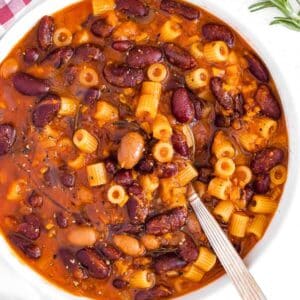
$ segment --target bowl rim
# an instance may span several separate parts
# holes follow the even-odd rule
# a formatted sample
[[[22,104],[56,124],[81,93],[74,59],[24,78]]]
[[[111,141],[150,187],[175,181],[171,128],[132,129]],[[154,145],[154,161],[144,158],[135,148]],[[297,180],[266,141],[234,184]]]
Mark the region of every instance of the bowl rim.
[[[289,162],[288,173],[288,178],[280,202],[278,209],[271,222],[262,240],[258,242],[245,259],[246,264],[252,269],[257,266],[259,259],[264,255],[274,239],[279,236],[282,226],[282,219],[287,217],[290,211],[291,201],[292,197],[295,193],[296,185],[296,166],[300,164],[300,158],[298,154],[300,150],[298,139],[291,139],[299,134],[299,122],[294,108],[296,101],[291,94],[284,76],[280,69],[280,65],[277,64],[264,43],[260,37],[256,36],[250,26],[245,24],[235,15],[225,10],[220,3],[208,0],[189,0],[188,2],[192,3],[207,11],[231,26],[259,55],[264,61],[271,73],[281,99],[287,125],[289,141]],[[2,47],[0,54],[0,62],[4,59],[19,40],[16,42],[14,37],[18,36],[23,37],[36,23],[44,14],[52,14],[70,5],[82,1],[80,0],[46,0],[33,5],[0,39]],[[19,272],[24,279],[31,285],[39,288],[40,291],[47,290],[48,297],[58,299],[88,299],[74,295],[53,283],[38,273],[23,261],[21,257],[10,247],[0,231],[0,247],[2,251],[0,255],[14,270]],[[213,296],[215,288],[222,288],[228,281],[225,275],[204,287],[183,296],[181,298],[193,300],[200,296]]]

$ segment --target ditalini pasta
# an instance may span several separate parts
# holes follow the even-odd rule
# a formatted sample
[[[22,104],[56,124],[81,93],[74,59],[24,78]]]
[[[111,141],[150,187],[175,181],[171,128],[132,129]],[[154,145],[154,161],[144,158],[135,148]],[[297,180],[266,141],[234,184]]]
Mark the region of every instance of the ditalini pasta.
[[[192,185],[207,208],[242,258],[246,255],[264,234],[279,204],[288,175],[289,146],[284,112],[271,74],[254,50],[229,26],[204,10],[181,0],[74,0],[72,5],[55,14],[43,16],[0,63],[0,232],[23,261],[48,280],[76,296],[99,300],[175,299],[211,283],[224,272],[189,202],[189,192]],[[9,33],[3,39],[3,44],[7,43]]]

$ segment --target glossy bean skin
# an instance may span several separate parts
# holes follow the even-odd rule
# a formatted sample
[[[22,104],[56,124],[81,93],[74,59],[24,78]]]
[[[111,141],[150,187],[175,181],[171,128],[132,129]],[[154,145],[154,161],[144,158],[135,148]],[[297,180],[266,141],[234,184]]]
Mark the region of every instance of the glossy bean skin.
[[[113,240],[115,244],[124,254],[135,257],[141,256],[145,253],[145,249],[143,245],[135,238],[127,235],[121,234],[123,235],[115,235],[113,236]]]
[[[255,98],[255,99],[257,103],[260,107],[261,108],[261,112],[268,117],[278,120],[281,116],[281,109],[275,97],[270,88],[266,85],[260,85],[256,93]]]
[[[174,254],[170,253],[172,254],[168,254],[162,255],[160,256],[155,259],[154,268],[156,273],[161,274],[165,273],[169,271],[179,270],[186,266],[188,264],[187,263],[175,254]]]
[[[107,81],[111,84],[115,86],[122,87],[134,87],[138,85],[142,82],[144,78],[144,74],[142,70],[140,69],[131,68],[127,66],[123,65],[119,65],[109,64],[111,65],[106,65],[103,72],[104,72],[104,76]]]
[[[104,59],[103,53],[101,49],[98,45],[90,43],[86,44],[83,44],[77,47],[75,51],[75,59],[85,62],[96,61],[100,61]]]
[[[143,196],[141,197],[135,196],[131,196],[126,204],[129,218],[131,223],[134,224],[143,224],[145,221],[147,217],[149,212],[149,208]]]
[[[131,49],[128,54],[127,59],[127,63],[130,67],[137,68],[143,68],[149,65],[157,62],[161,60],[162,58],[162,53],[160,49],[156,47],[143,45],[144,46],[137,46]]]
[[[183,242],[179,244],[179,254],[183,259],[185,261],[189,263],[193,262],[197,259],[199,252],[198,248],[194,241],[189,235],[185,234],[185,238]]]
[[[122,138],[118,151],[118,161],[121,167],[127,169],[132,169],[139,161],[142,157],[142,156],[144,149],[144,140],[142,136],[138,133],[136,132],[131,132],[127,134]]]
[[[127,40],[123,40],[125,41],[114,41],[112,44],[112,48],[117,51],[122,52],[124,52],[128,50],[133,47],[134,44],[133,41]]]
[[[43,204],[43,197],[35,192],[34,192],[28,197],[27,202],[31,207],[36,208],[41,207]]]
[[[99,251],[105,257],[110,260],[117,260],[121,258],[122,256],[121,252],[117,249],[111,245],[110,245],[106,243],[101,243],[96,246],[97,251]]]
[[[166,57],[170,63],[179,68],[185,70],[189,70],[197,66],[197,62],[196,61],[191,55],[188,51],[172,43],[167,43],[163,45],[163,47]]]
[[[175,176],[178,172],[178,168],[176,164],[174,163],[162,163],[164,164],[159,164],[156,169],[157,174],[159,178],[169,178]]]
[[[93,248],[85,248],[80,250],[76,253],[76,257],[77,259],[88,271],[89,276],[99,279],[104,279],[108,277],[109,277],[111,270],[110,266],[106,264],[106,263],[98,254]]]
[[[41,63],[43,65],[48,65],[53,67],[57,69],[60,68],[68,63],[73,56],[74,52],[74,51],[71,47],[67,46],[65,47],[58,48],[49,53],[43,60]]]
[[[269,73],[267,69],[263,63],[256,55],[252,54],[249,54],[245,56],[245,57],[248,63],[248,66],[249,70],[252,74],[255,77],[262,82],[268,82],[269,80]]]
[[[185,224],[187,217],[187,213],[186,209],[182,207],[178,207],[170,210],[166,212],[155,216],[149,219],[146,223],[146,232],[150,234],[158,235],[167,233],[175,231],[179,229]]]
[[[101,93],[99,89],[95,88],[91,88],[87,90],[84,96],[84,100],[83,100],[85,104],[92,106],[96,104],[97,100],[99,100]]]
[[[172,294],[172,293],[171,289],[163,285],[158,285],[146,291],[140,291],[136,294],[135,299],[136,300],[148,300],[164,298],[170,297]]]
[[[52,17],[48,16],[44,16],[41,20],[39,24],[37,36],[39,45],[42,50],[48,50],[53,44],[53,36],[55,28],[54,21],[54,20]]]
[[[210,88],[217,101],[226,109],[228,110],[233,108],[234,104],[233,97],[227,92],[223,89],[223,82],[221,78],[217,77],[212,77],[210,83]]]
[[[206,23],[202,28],[202,34],[204,38],[208,41],[218,41],[220,40],[226,42],[229,47],[233,47],[235,42],[235,39],[233,34],[229,28],[227,26],[219,24],[213,23]]]
[[[267,174],[260,174],[262,175],[258,175],[253,184],[254,191],[259,194],[264,194],[268,192],[270,188],[270,176]]]
[[[24,95],[31,96],[42,96],[49,92],[50,88],[49,84],[46,81],[36,78],[33,76],[26,73],[21,72],[16,74],[13,78],[13,82],[15,89],[19,92]]]
[[[143,17],[147,15],[148,15],[149,11],[148,7],[141,1],[139,0],[117,0],[116,3],[116,8],[121,11],[131,16],[139,17]]]
[[[112,34],[113,28],[114,27],[106,23],[107,22],[103,19],[98,19],[93,23],[91,27],[91,31],[95,36],[105,38],[109,37]]]
[[[68,232],[67,238],[70,244],[77,246],[90,246],[94,245],[97,239],[97,237],[96,233],[94,229],[89,227],[75,227]]]
[[[251,167],[254,174],[263,174],[269,171],[278,164],[279,164],[283,161],[284,157],[284,153],[281,149],[273,147],[268,148],[264,149],[256,154],[251,163]]]
[[[193,120],[195,113],[193,104],[190,99],[188,92],[185,88],[180,88],[176,90],[175,90],[173,94],[171,102],[171,106],[172,112],[177,121],[181,123],[185,123],[190,122]]]
[[[143,157],[136,166],[136,170],[138,171],[142,174],[148,174],[153,172],[156,163],[152,156],[147,156],[149,157]]]
[[[160,6],[161,10],[165,11],[171,14],[177,14],[189,20],[194,20],[199,19],[200,15],[199,11],[193,7],[188,5],[188,4],[183,3],[173,0],[162,0]]]
[[[131,170],[128,170],[122,169],[118,171],[117,171],[114,177],[114,181],[118,184],[119,184],[125,187],[128,187],[132,185],[134,181]]]
[[[37,48],[27,48],[24,52],[24,61],[28,64],[32,64],[38,61],[40,55]]]
[[[176,152],[185,157],[187,157],[189,154],[189,148],[187,143],[185,139],[182,134],[178,133],[175,132],[172,136],[171,138],[173,147]]]
[[[19,233],[27,238],[31,240],[36,240],[40,237],[41,225],[39,218],[36,215],[32,214],[24,217],[23,223],[19,224],[18,228],[17,229],[18,233]]]
[[[14,144],[17,136],[15,128],[12,125],[8,124],[1,124],[0,127],[0,156],[7,154],[10,151]]]

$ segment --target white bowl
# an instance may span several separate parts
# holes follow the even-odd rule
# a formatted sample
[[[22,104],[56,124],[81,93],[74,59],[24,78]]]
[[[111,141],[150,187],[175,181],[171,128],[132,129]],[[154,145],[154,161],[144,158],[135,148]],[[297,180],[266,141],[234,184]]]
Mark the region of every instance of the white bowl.
[[[284,193],[278,210],[263,239],[252,251],[245,260],[253,272],[261,281],[260,283],[263,289],[268,280],[266,270],[271,273],[274,267],[271,263],[284,255],[281,248],[275,248],[271,246],[276,242],[280,242],[292,230],[291,215],[291,206],[296,194],[297,168],[300,164],[299,153],[300,153],[299,140],[299,123],[296,112],[299,107],[289,91],[289,85],[285,81],[280,63],[276,63],[269,54],[272,50],[253,32],[251,24],[247,24],[238,16],[234,16],[224,8],[225,1],[197,0],[189,0],[219,17],[229,24],[246,39],[262,58],[267,65],[274,79],[280,94],[282,100],[288,127],[290,140],[289,165],[289,174]],[[60,300],[83,299],[69,294],[52,284],[31,269],[21,261],[9,246],[0,234],[0,258],[5,260],[12,268],[18,274],[37,291],[40,296],[36,299],[53,299]],[[19,20],[5,35],[1,41],[0,62],[6,57],[19,38],[23,37],[36,23],[44,15],[51,14],[73,3],[78,2],[78,0],[48,0],[39,4]],[[206,299],[232,299],[238,295],[233,292],[233,288],[228,288],[228,281],[225,276],[206,287],[200,290],[187,295],[183,298],[187,300]],[[273,258],[266,263],[263,263],[267,255]],[[281,270],[276,270],[275,272],[282,275]],[[11,295],[9,289],[5,295]],[[29,299],[26,295],[21,299]],[[13,297],[11,299],[17,299]]]

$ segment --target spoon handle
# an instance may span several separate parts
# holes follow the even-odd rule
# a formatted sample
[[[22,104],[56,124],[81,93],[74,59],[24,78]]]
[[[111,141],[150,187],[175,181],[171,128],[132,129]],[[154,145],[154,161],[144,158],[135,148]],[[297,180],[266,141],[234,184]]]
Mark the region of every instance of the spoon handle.
[[[194,210],[197,217],[207,237],[219,260],[236,287],[242,299],[247,300],[266,300],[266,298],[262,291],[248,270],[243,261],[222,230],[217,222],[207,209],[192,186],[190,184],[189,193],[189,201]]]

